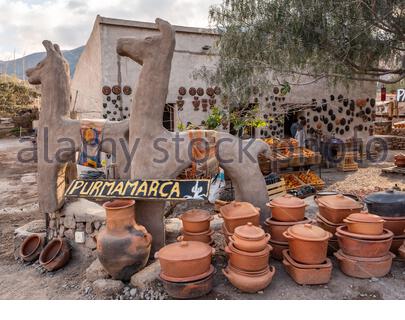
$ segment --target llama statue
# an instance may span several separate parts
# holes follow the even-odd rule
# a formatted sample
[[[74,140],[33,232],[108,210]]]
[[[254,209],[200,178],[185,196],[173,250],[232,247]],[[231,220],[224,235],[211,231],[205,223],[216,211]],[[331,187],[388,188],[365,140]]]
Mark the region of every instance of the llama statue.
[[[26,73],[29,83],[36,85],[41,85],[42,96],[37,137],[38,151],[38,192],[40,211],[45,214],[47,224],[50,214],[57,212],[64,205],[65,179],[65,172],[68,162],[74,161],[76,153],[81,147],[81,137],[80,133],[81,121],[70,119],[69,115],[70,99],[70,81],[69,66],[62,54],[58,45],[46,40],[42,42],[46,50],[46,57],[33,68],[28,69]],[[128,128],[128,121],[118,123],[108,122],[104,123],[104,139],[114,139],[116,145],[121,146],[123,141],[127,142]],[[119,163],[125,163],[123,148],[118,148],[116,153],[111,143],[101,144],[101,150],[107,153],[115,154]],[[123,174],[124,166],[120,166],[117,170]]]
[[[162,122],[163,109],[167,98],[172,59],[175,47],[175,33],[170,23],[159,18],[155,21],[161,34],[154,36],[149,36],[144,39],[122,38],[117,41],[117,53],[133,60],[142,66],[142,70],[139,76],[129,122],[129,151],[136,145],[136,151],[132,159],[131,174],[131,179],[154,178],[175,178],[185,169],[191,166],[192,160],[189,155],[190,145],[192,141],[188,132],[176,133],[171,132],[164,128]],[[260,140],[242,140],[227,133],[217,132],[217,157],[220,165],[231,179],[235,190],[235,196],[237,200],[250,202],[261,209],[261,222],[268,217],[269,210],[266,206],[268,198],[265,182],[257,161],[258,154],[263,153],[270,154],[269,145]],[[153,252],[165,244],[163,216],[164,202],[141,200],[136,203],[137,221],[146,227],[153,236]],[[162,160],[162,148],[165,152],[166,158]],[[242,150],[246,150],[250,155],[244,154]]]

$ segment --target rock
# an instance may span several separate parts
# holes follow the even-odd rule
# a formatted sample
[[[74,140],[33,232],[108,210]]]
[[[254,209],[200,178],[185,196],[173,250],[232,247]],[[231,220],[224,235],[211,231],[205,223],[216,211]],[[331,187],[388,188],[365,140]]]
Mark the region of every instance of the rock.
[[[95,249],[97,244],[94,238],[89,236],[86,237],[85,246],[88,248],[92,250],[94,250]]]
[[[98,258],[86,269],[86,276],[87,280],[92,282],[97,280],[100,279],[107,279],[110,277],[109,275],[101,264]]]
[[[137,293],[137,289],[133,288],[129,291],[129,292],[132,297],[135,297]]]
[[[76,220],[75,220],[73,215],[68,215],[70,216],[66,216],[64,220],[64,225],[66,228],[75,229],[76,227]]]
[[[160,269],[160,265],[159,261],[158,261],[153,262],[153,263],[136,273],[131,277],[131,281],[130,281],[133,286],[138,288],[143,289],[147,288],[149,284],[159,277]]]
[[[59,230],[59,235],[62,236],[64,235],[65,229],[64,225],[60,225]]]
[[[87,222],[85,226],[85,230],[87,234],[92,234],[94,230],[93,225],[91,222]]]
[[[77,231],[85,231],[85,223],[82,223],[78,222],[77,221],[76,226]]]
[[[71,240],[74,240],[75,238],[75,233],[73,229],[69,229],[65,231],[64,234],[65,237]]]
[[[65,220],[68,216],[75,218],[76,222],[87,222],[104,221],[106,217],[105,211],[103,207],[93,202],[89,201],[85,199],[77,199],[79,200],[66,204],[62,210],[62,214],[66,215],[65,216]]]
[[[124,283],[118,280],[106,279],[99,279],[93,282],[93,289],[96,294],[100,296],[112,296],[117,294],[121,292],[124,287]]]
[[[97,231],[101,226],[101,222],[99,221],[95,221],[94,223],[94,227]]]

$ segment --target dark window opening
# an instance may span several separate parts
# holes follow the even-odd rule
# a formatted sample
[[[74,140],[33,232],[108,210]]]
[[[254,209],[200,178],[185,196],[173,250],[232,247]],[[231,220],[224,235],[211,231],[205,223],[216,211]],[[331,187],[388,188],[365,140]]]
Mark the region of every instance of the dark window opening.
[[[166,104],[164,109],[163,116],[163,126],[168,130],[173,132],[174,130],[174,104]]]

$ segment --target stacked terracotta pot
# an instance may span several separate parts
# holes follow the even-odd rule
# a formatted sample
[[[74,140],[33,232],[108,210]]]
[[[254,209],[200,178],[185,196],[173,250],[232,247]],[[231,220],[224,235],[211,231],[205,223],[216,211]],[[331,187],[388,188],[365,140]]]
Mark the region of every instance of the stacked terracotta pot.
[[[213,218],[208,211],[199,209],[193,209],[188,211],[187,211],[179,217],[182,221],[183,227],[181,231],[182,235],[178,237],[178,241],[198,241],[203,242],[211,245],[213,241],[212,236],[214,232],[210,227],[210,222]]]
[[[202,296],[210,292],[213,286],[213,276],[215,269],[211,263],[212,257],[215,253],[215,250],[207,244],[199,241],[182,241],[167,245],[159,250],[154,257],[159,259],[161,269],[160,278],[168,294],[175,298],[194,298]]]
[[[230,236],[228,245],[224,248],[229,258],[227,267],[223,271],[224,274],[233,285],[242,291],[252,293],[259,291],[267,287],[271,282],[275,271],[274,267],[269,266],[269,262],[271,247],[268,243],[270,235],[264,232],[262,228],[255,226],[251,221],[245,225],[236,227],[232,236]]]
[[[288,240],[289,249],[283,250],[283,263],[288,274],[299,284],[324,284],[329,282],[332,271],[332,266],[331,261],[327,257],[328,242],[332,235],[330,232],[326,231],[319,227],[311,224],[300,224],[289,227],[284,233],[284,235]]]
[[[305,201],[291,195],[284,195],[273,200],[267,204],[271,209],[272,214],[271,218],[266,219],[265,223],[265,227],[271,236],[270,244],[273,248],[272,255],[275,259],[280,260],[284,259],[283,258],[282,250],[288,249],[288,241],[283,233],[290,227],[297,224],[304,224],[311,223],[311,220],[305,217],[305,210],[306,206]]]
[[[317,225],[325,230],[329,232],[333,235],[335,235],[337,228],[344,225],[344,219],[352,213],[356,213],[362,211],[363,205],[359,202],[350,197],[339,194],[326,195],[328,196],[315,197],[315,202],[318,204],[319,212],[317,216]],[[328,249],[330,254],[336,252],[339,248],[337,238],[334,236],[329,240],[329,245]]]
[[[220,207],[220,212],[219,217],[223,218],[222,230],[227,244],[229,243],[229,239],[233,234],[236,227],[244,225],[250,222],[255,226],[259,226],[260,216],[260,209],[255,207],[251,204],[247,202],[232,201],[232,202],[224,206]]]
[[[384,224],[385,220],[378,216],[362,211],[362,212],[349,215],[344,221],[346,225],[337,228],[336,235],[338,239],[340,250],[334,254],[339,262],[339,266],[342,272],[350,276],[360,278],[365,278],[380,277],[384,276],[390,271],[394,254],[390,252],[390,249],[394,235],[390,230],[384,228]]]

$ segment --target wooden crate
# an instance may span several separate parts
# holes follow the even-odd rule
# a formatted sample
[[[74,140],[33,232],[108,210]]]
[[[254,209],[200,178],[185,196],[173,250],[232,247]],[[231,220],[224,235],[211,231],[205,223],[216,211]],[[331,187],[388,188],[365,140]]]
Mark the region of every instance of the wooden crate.
[[[305,181],[298,176],[301,172],[294,172],[294,173],[299,180],[305,185],[310,185],[314,187],[314,188],[318,190],[322,190],[325,186],[325,182],[319,177],[318,177],[315,172],[311,171],[312,173],[316,175],[320,181],[319,183],[310,183]],[[304,171],[303,173],[305,173]]]
[[[281,181],[273,184],[267,185],[267,191],[269,196],[269,200],[271,200],[286,194],[286,188],[284,179],[282,177]]]

